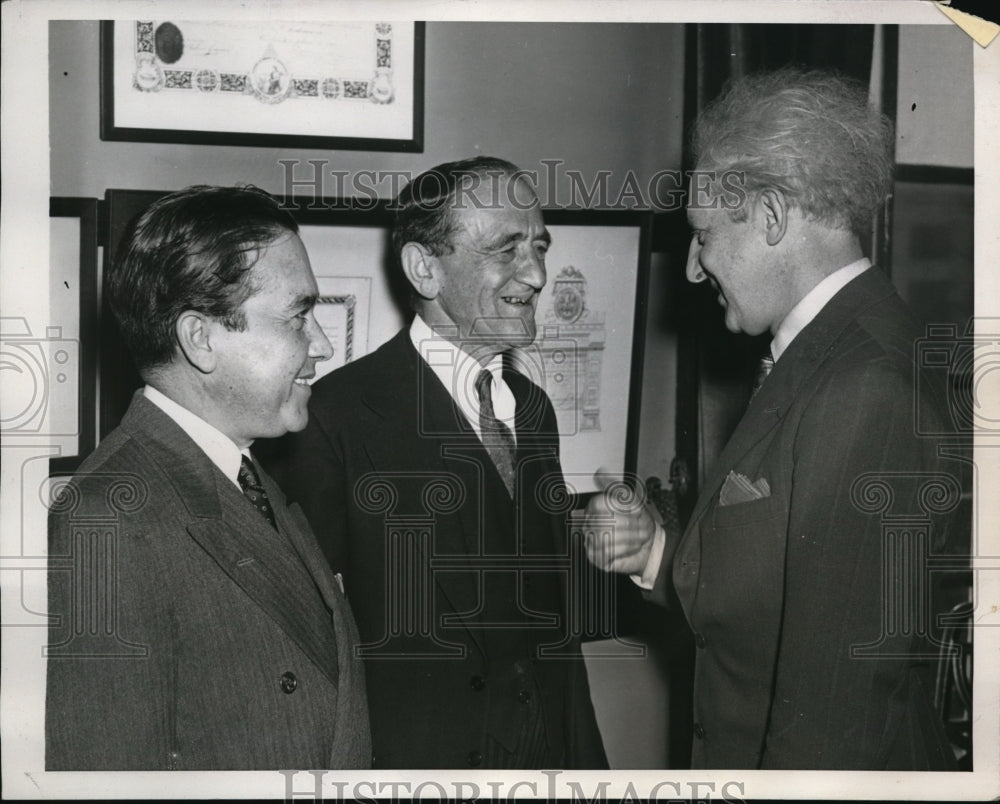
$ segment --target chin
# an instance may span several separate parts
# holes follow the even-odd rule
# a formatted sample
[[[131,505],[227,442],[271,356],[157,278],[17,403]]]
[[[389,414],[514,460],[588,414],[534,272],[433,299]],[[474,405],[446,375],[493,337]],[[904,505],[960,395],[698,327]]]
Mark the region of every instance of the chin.
[[[291,415],[285,416],[281,422],[282,428],[282,434],[289,432],[298,432],[304,429],[308,422],[308,412],[305,408],[300,411],[297,411]]]

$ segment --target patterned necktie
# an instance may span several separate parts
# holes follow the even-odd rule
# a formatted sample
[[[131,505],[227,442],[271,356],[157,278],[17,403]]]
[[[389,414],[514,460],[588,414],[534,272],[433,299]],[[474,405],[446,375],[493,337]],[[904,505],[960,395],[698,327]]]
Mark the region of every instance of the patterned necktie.
[[[484,368],[479,374],[475,385],[480,404],[480,414],[479,418],[482,441],[512,498],[514,494],[515,462],[516,447],[513,435],[509,428],[497,419],[494,412],[492,397],[492,373]]]
[[[775,362],[769,350],[766,355],[762,357],[756,373],[754,379],[751,395],[751,399],[756,395],[767,378],[774,366]]]
[[[277,526],[272,507],[255,468],[249,456],[243,455],[238,475],[238,482],[245,496],[265,519],[277,530]]]

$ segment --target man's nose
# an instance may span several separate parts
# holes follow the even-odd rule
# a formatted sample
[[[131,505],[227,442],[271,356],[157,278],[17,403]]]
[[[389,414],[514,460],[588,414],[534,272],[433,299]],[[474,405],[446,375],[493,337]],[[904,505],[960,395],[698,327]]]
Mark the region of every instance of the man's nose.
[[[309,320],[309,324],[311,328],[308,356],[314,358],[319,361],[327,360],[333,356],[333,346],[323,330],[319,325],[314,316],[310,313]]]
[[[686,266],[686,276],[689,282],[696,283],[702,282],[707,278],[701,266],[699,259],[701,246],[696,235],[691,240],[689,248]]]
[[[517,278],[522,282],[539,291],[545,286],[547,279],[544,256],[534,249],[529,247],[526,255],[519,267]]]

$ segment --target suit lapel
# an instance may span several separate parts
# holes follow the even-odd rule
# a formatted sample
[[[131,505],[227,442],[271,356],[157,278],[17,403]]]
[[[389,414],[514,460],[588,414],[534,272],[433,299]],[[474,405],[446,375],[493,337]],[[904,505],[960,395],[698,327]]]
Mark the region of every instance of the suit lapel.
[[[513,393],[516,403],[515,426],[517,439],[518,497],[516,512],[521,551],[553,556],[566,555],[566,534],[560,526],[563,517],[553,517],[545,507],[546,501],[558,502],[565,491],[565,485],[558,457],[558,437],[554,422],[547,426],[545,414],[551,404],[543,390],[514,370],[504,372],[504,378]],[[527,519],[544,515],[550,526],[543,531],[533,526]]]
[[[489,460],[477,437],[438,378],[418,355],[409,338],[409,331],[404,329],[386,344],[385,367],[394,382],[369,388],[362,401],[380,418],[379,433],[366,441],[365,448],[374,470],[389,476],[401,469],[408,473],[442,473],[459,481],[466,501],[457,510],[458,528],[442,525],[440,515],[436,520],[434,543],[437,554],[457,558],[472,556],[481,552],[480,538],[483,531],[481,496],[485,487],[481,462],[476,462],[476,449]],[[435,579],[456,612],[474,612],[479,606],[477,583],[472,571],[436,573]],[[483,649],[482,636],[472,630],[471,635]],[[434,557],[425,553],[425,561]]]
[[[289,540],[273,529],[180,427],[139,392],[122,424],[150,455],[191,515],[186,531],[215,562],[310,658],[336,685],[338,678],[337,646],[330,614],[317,592],[316,572],[310,574],[292,546],[302,535],[294,528],[282,527]],[[289,524],[283,496],[268,476],[260,471],[275,508],[280,527]]]
[[[188,525],[188,532],[219,566],[267,615],[273,619],[334,684],[338,683],[338,654],[331,613],[321,602],[313,578],[306,573],[298,557],[278,548],[276,543],[283,539],[252,509],[243,516],[236,516],[237,506],[224,506],[228,520],[197,520]],[[270,533],[260,534],[261,525],[248,521],[256,516]],[[250,532],[256,538],[248,539]]]

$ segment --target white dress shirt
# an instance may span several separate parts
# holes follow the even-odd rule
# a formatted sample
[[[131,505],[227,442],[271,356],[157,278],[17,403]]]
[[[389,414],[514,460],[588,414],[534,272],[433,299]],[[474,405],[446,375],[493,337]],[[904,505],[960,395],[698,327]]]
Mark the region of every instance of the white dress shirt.
[[[805,328],[837,293],[852,280],[872,266],[869,258],[863,258],[833,272],[821,281],[792,308],[778,327],[771,342],[770,349],[772,357],[776,362],[798,334]]]
[[[516,402],[512,392],[502,377],[502,355],[495,355],[485,367],[454,343],[436,333],[420,316],[415,315],[409,331],[411,340],[418,353],[439,379],[478,436],[482,438],[479,421],[480,405],[476,387],[476,380],[482,368],[489,370],[492,376],[492,398],[495,417],[508,427],[516,440],[515,420]]]
[[[869,258],[863,258],[833,272],[822,280],[793,307],[779,325],[775,333],[770,346],[771,356],[776,363],[794,339],[818,314],[841,289],[871,266]],[[665,545],[665,532],[661,524],[657,522],[653,542],[645,569],[641,575],[634,574],[630,576],[635,583],[644,589],[652,589],[659,571]]]
[[[147,385],[143,389],[144,396],[163,411],[167,415],[183,430],[235,486],[242,491],[238,481],[238,474],[241,464],[242,455],[249,455],[249,449],[241,451],[235,443],[218,429],[151,386]]]

